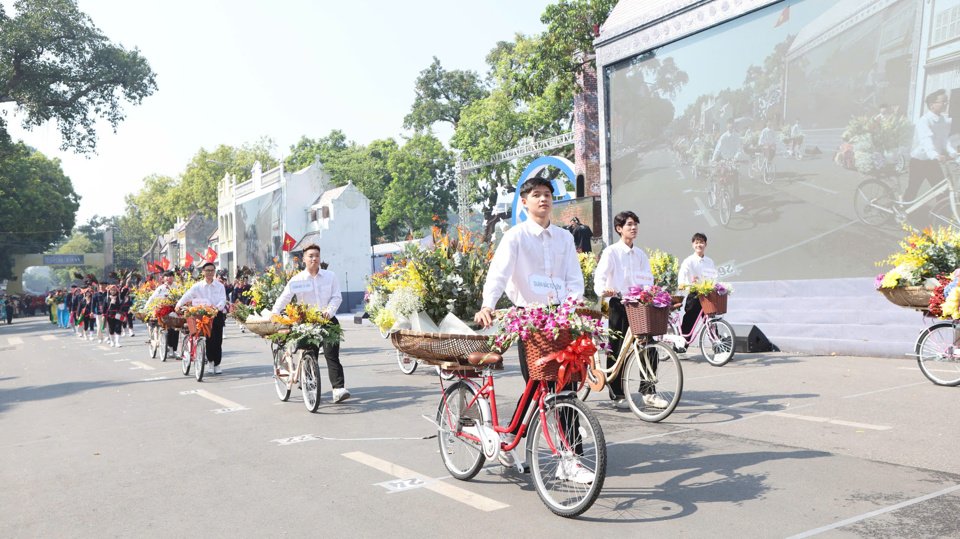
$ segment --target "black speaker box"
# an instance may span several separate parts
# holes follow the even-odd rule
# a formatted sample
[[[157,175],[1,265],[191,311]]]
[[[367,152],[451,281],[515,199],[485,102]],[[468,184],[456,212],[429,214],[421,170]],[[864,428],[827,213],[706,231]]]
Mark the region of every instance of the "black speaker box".
[[[774,347],[760,329],[754,325],[738,324],[732,324],[736,336],[735,343],[735,351],[740,353],[765,352],[774,350]]]

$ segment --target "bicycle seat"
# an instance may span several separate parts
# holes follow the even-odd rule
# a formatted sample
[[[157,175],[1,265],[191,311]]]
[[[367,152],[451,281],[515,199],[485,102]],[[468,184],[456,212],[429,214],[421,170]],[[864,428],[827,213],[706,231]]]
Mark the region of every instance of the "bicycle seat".
[[[502,355],[492,352],[488,353],[478,352],[474,352],[469,355],[467,359],[470,364],[476,366],[490,366],[502,363],[503,359]]]

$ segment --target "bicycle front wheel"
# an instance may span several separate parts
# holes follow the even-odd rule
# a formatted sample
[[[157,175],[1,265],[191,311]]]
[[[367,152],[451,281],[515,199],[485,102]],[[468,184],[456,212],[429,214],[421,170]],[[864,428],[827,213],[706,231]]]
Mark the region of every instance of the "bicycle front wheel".
[[[460,480],[469,480],[479,472],[485,460],[480,441],[480,427],[485,423],[480,407],[475,400],[476,390],[469,384],[463,381],[458,381],[448,387],[444,393],[436,415],[436,421],[439,427],[438,439],[440,452],[444,464],[452,476]]]
[[[150,327],[148,332],[149,338],[148,349],[150,358],[156,358],[158,350],[158,346],[159,338],[158,339],[159,329],[156,327]]]
[[[191,346],[191,339],[181,334],[181,343],[180,352],[183,375],[187,376],[190,374],[191,364],[191,357],[192,353]]]
[[[718,205],[719,209],[719,217],[722,225],[728,225],[732,211],[732,202],[730,193],[728,189],[721,189]]]
[[[206,356],[206,342],[205,338],[197,338],[196,345],[195,344],[196,349],[194,355],[194,366],[196,381],[201,382],[203,378],[207,361]]]
[[[288,382],[289,378],[293,374],[288,371],[284,361],[284,346],[273,346],[273,362],[274,374],[273,378],[276,392],[279,398],[282,402],[286,402],[289,398],[291,393]]]
[[[733,358],[735,354],[734,346],[735,340],[735,334],[731,325],[724,320],[716,318],[709,318],[701,332],[699,344],[701,352],[709,363],[714,366],[723,366]]]
[[[859,219],[864,223],[871,226],[879,226],[887,223],[893,214],[892,209],[895,199],[894,193],[888,185],[878,180],[867,180],[859,184],[854,194],[854,209]]]
[[[708,205],[711,209],[716,208],[718,200],[718,186],[717,182],[715,178],[711,177],[708,184],[707,189],[707,201]]]
[[[416,370],[418,366],[418,361],[414,358],[406,356],[401,352],[397,349],[397,359],[400,369],[402,373],[408,375],[413,374]]]
[[[771,160],[767,160],[764,165],[763,169],[762,178],[764,183],[768,185],[772,184],[775,178],[776,171],[776,167],[775,163]]]
[[[954,387],[960,385],[960,327],[955,326],[951,323],[938,323],[923,331],[918,339],[916,350],[919,365],[922,372],[929,380],[937,385]]]
[[[600,424],[593,412],[580,400],[572,396],[555,398],[541,413],[536,414],[528,436],[527,457],[538,494],[545,505],[555,514],[566,517],[574,517],[583,513],[591,507],[603,486],[606,470],[606,444]]]
[[[625,395],[632,411],[643,421],[658,422],[669,416],[675,409],[682,395],[683,379],[682,369],[678,358],[671,345],[658,342],[644,346],[639,344],[629,351],[623,373]]]
[[[301,359],[303,363],[301,377],[301,387],[304,403],[307,409],[312,413],[318,409],[320,401],[320,383],[319,368],[316,353],[311,350],[304,353]]]

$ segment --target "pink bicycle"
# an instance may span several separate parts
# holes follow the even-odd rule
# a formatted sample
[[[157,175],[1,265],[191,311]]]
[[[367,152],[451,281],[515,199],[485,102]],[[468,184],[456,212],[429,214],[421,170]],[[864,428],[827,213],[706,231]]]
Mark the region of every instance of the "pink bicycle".
[[[702,355],[712,366],[722,366],[729,362],[735,355],[734,345],[736,336],[732,326],[722,318],[722,314],[707,314],[702,310],[689,333],[683,333],[681,327],[683,308],[675,310],[671,313],[668,333],[660,337],[660,341],[671,342],[678,351],[682,352],[698,341]]]

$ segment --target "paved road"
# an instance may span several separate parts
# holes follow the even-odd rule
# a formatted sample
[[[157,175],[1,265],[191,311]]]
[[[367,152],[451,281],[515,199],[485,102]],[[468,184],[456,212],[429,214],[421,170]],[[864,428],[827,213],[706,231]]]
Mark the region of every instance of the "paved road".
[[[343,357],[352,399],[332,405],[326,376],[320,413],[308,414],[297,395],[280,404],[271,385],[266,344],[228,325],[223,375],[207,377],[202,384],[181,375],[179,365],[148,358],[141,333],[118,350],[78,340],[37,317],[0,327],[0,510],[0,537],[62,536],[67,537],[279,537],[300,534],[407,537],[465,534],[542,536],[555,533],[668,537],[803,537],[819,533],[831,537],[960,537],[960,464],[956,442],[960,426],[960,389],[933,387],[908,360],[761,354],[739,356],[724,368],[713,368],[696,356],[683,364],[686,379],[682,403],[664,423],[646,424],[598,399],[588,401],[600,417],[609,445],[608,477],[598,502],[578,520],[556,518],[542,505],[529,478],[490,465],[469,483],[450,479],[439,457],[433,427],[420,416],[435,413],[440,383],[424,366],[410,377],[399,373],[391,347],[373,328],[348,325]],[[498,381],[503,414],[520,394],[521,382],[514,355]]]

